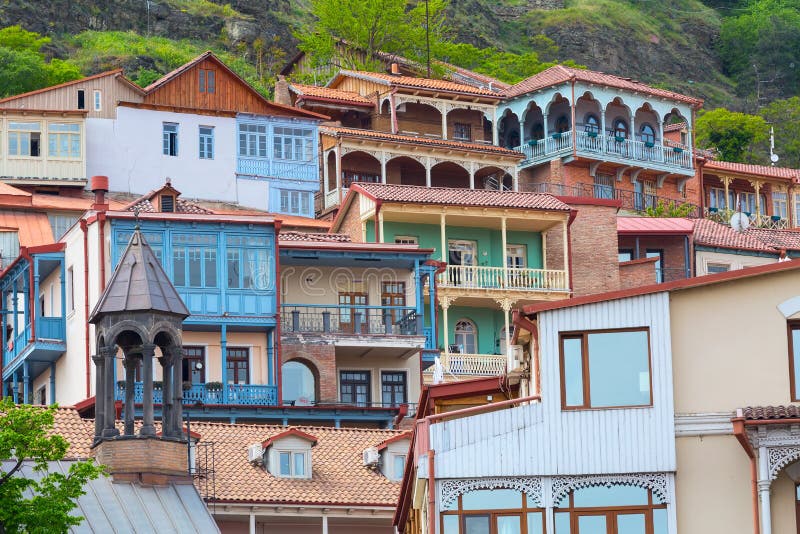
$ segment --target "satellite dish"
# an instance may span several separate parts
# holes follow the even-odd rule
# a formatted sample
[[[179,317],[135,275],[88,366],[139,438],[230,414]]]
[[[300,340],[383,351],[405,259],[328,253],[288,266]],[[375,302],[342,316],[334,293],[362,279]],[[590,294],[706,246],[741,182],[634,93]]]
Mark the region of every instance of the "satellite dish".
[[[743,232],[749,228],[750,222],[749,218],[745,214],[741,212],[735,212],[730,219],[730,224],[732,229],[738,232]]]
[[[772,163],[777,163],[779,160],[779,156],[776,154],[771,154],[770,158]]]

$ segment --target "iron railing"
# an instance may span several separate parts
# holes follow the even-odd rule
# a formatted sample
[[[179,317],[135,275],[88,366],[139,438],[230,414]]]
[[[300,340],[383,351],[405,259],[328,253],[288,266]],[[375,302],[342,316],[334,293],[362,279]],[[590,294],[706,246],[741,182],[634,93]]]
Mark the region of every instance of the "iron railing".
[[[220,405],[224,404],[237,405],[246,405],[273,406],[277,405],[277,386],[256,384],[221,384],[199,383],[183,388],[183,404],[188,406],[200,404]],[[134,403],[143,403],[143,382],[134,382]],[[161,387],[153,387],[153,403],[161,404],[163,399]],[[116,400],[125,401],[125,388],[124,383],[118,383],[116,391]]]
[[[422,318],[413,307],[393,306],[322,305],[302,304],[286,304],[281,307],[282,325],[283,332],[327,333],[344,334],[363,334],[425,336]]]

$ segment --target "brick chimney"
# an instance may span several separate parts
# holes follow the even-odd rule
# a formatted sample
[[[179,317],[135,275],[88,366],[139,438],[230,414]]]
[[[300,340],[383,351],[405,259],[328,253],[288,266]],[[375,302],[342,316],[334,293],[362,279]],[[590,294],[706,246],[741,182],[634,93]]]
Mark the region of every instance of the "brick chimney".
[[[279,104],[288,105],[292,105],[291,97],[289,89],[289,84],[284,75],[278,75],[278,80],[275,85],[274,92],[274,102]]]
[[[400,72],[398,63],[391,63],[391,74],[394,75],[400,75]]]
[[[90,186],[92,191],[95,195],[95,199],[91,209],[97,211],[104,211],[108,210],[109,206],[106,200],[105,196],[109,189],[109,180],[107,176],[93,176],[91,179]]]

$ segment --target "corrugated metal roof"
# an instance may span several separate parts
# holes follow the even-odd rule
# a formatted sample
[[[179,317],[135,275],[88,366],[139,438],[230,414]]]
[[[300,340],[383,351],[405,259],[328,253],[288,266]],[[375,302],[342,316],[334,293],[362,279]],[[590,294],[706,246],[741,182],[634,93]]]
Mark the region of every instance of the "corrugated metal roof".
[[[30,247],[54,243],[54,238],[49,220],[46,214],[37,212],[8,210],[0,211],[0,228],[17,229],[20,246]]]
[[[115,482],[109,477],[101,477],[84,485],[86,493],[77,499],[76,514],[85,518],[82,523],[69,530],[74,533],[89,533],[112,532],[120,534],[137,532],[170,533],[216,533],[219,529],[196,489],[191,483],[173,483],[163,486],[148,486],[125,482]],[[48,461],[48,472],[68,475],[70,467],[75,461]],[[44,472],[34,471],[32,462],[26,462],[18,473],[22,476],[36,480],[40,480]],[[5,461],[3,467],[9,466],[13,462]]]
[[[694,229],[694,225],[692,221],[682,218],[631,217],[617,217],[617,229],[619,234],[666,234],[670,235],[681,234],[691,234]]]

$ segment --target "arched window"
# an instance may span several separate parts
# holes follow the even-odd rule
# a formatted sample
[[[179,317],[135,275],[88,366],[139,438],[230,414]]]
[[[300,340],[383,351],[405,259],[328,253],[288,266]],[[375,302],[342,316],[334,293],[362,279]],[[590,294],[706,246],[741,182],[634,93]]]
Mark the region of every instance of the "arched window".
[[[641,126],[640,130],[641,140],[646,143],[655,144],[655,132],[653,128],[650,124],[645,123]]]
[[[563,133],[569,131],[569,118],[565,115],[560,115],[556,120],[555,124],[555,128],[557,133]]]
[[[308,366],[298,361],[290,361],[283,364],[281,368],[282,390],[282,399],[285,404],[306,405],[312,405],[315,401],[315,378],[313,373]]]
[[[544,532],[544,511],[537,498],[514,489],[497,488],[493,489],[476,489],[461,494],[445,505],[440,512],[441,524],[441,533],[459,532],[459,526],[462,525],[461,532],[509,534],[525,533],[538,534]],[[563,532],[569,532],[568,528]]]
[[[613,132],[615,137],[628,138],[628,126],[626,121],[618,118],[619,119],[615,119],[613,126]]]
[[[599,133],[599,121],[596,115],[592,114],[587,114],[585,121],[584,131],[587,133]]]
[[[531,139],[540,140],[544,138],[544,131],[543,124],[540,122],[534,124],[531,130]]]
[[[470,354],[477,354],[477,329],[474,323],[467,319],[462,319],[457,321],[455,327],[455,343],[459,348],[459,352]]]

